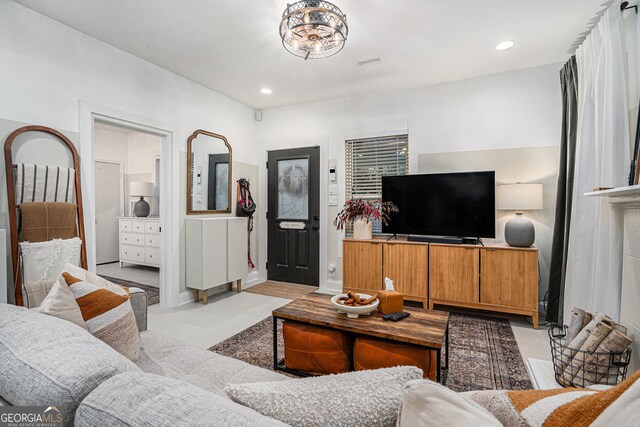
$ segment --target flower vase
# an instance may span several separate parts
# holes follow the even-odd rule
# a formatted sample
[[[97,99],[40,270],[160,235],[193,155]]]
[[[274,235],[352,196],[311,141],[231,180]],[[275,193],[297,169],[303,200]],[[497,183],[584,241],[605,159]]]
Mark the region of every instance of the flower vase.
[[[372,222],[361,218],[359,218],[353,221],[353,238],[359,240],[368,240],[372,239]]]

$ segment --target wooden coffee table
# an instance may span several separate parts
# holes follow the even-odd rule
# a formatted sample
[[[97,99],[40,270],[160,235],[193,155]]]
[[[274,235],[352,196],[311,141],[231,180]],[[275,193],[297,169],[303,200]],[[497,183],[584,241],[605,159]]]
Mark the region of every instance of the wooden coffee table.
[[[291,370],[286,367],[283,359],[278,359],[277,336],[277,325],[278,319],[289,320],[349,332],[355,334],[376,337],[396,342],[417,345],[436,352],[437,356],[437,382],[443,382],[442,370],[446,370],[449,363],[448,327],[449,319],[449,313],[444,311],[405,307],[405,311],[410,313],[410,316],[397,322],[385,321],[379,312],[366,316],[361,316],[357,319],[348,319],[345,314],[338,314],[336,307],[330,302],[331,296],[313,293],[296,300],[273,311],[273,354],[274,370],[285,371],[300,375],[300,372]],[[441,353],[444,347],[445,351],[445,364],[441,367]]]

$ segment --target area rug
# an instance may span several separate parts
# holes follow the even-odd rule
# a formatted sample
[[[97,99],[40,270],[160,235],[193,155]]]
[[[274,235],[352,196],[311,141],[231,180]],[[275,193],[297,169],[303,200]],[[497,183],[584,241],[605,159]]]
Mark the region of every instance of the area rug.
[[[246,292],[268,296],[289,299],[297,299],[305,296],[309,293],[316,291],[318,287],[306,285],[272,281],[266,281],[265,283],[258,284],[246,289]]]
[[[520,390],[533,388],[508,320],[484,316],[452,313],[450,319],[450,366],[446,376],[446,386],[455,391],[498,389]],[[273,371],[272,334],[272,318],[269,317],[209,349],[217,353],[244,361],[250,364]],[[284,353],[284,346],[282,338],[282,326],[280,322],[279,327],[278,353],[281,358]]]
[[[159,303],[159,288],[123,279],[107,276],[101,275],[99,276],[107,280],[116,284],[128,287],[136,287],[144,290],[147,294],[148,301],[148,305],[153,305]]]

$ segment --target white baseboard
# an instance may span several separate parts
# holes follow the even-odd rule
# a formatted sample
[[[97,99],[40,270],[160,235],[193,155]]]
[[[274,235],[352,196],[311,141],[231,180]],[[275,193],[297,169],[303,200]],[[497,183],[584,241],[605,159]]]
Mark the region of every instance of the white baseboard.
[[[339,294],[342,292],[342,281],[332,280],[327,280],[323,286],[322,284],[316,292],[334,295]]]
[[[534,389],[541,390],[561,388],[563,387],[555,381],[555,373],[552,361],[530,358],[526,359],[526,366],[531,378],[531,381]]]
[[[242,285],[243,290],[251,287],[260,283],[264,282],[265,281],[260,279],[259,272],[255,270],[249,273],[246,280]]]
[[[253,271],[248,274],[246,281],[242,283],[242,288],[243,290],[251,287],[262,282],[257,271]],[[192,290],[188,290],[180,293],[179,305],[182,305],[194,302],[193,292]],[[212,288],[208,290],[208,296],[210,297],[219,293],[227,291],[226,285],[220,285],[220,286]]]
[[[179,294],[179,305],[182,305],[190,303],[195,301],[194,300],[193,291],[184,291]]]

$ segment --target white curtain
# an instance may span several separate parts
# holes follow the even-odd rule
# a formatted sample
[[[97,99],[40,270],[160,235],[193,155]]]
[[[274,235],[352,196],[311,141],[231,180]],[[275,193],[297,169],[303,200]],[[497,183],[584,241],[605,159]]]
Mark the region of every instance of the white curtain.
[[[569,319],[572,307],[577,306],[588,310],[604,312],[619,320],[622,270],[622,211],[609,204],[607,198],[582,196],[596,187],[619,187],[627,185],[630,156],[628,112],[627,105],[627,75],[623,21],[618,4],[614,3],[605,13],[598,24],[576,52],[578,75],[578,127],[573,202],[567,264],[564,307],[564,319]]]

